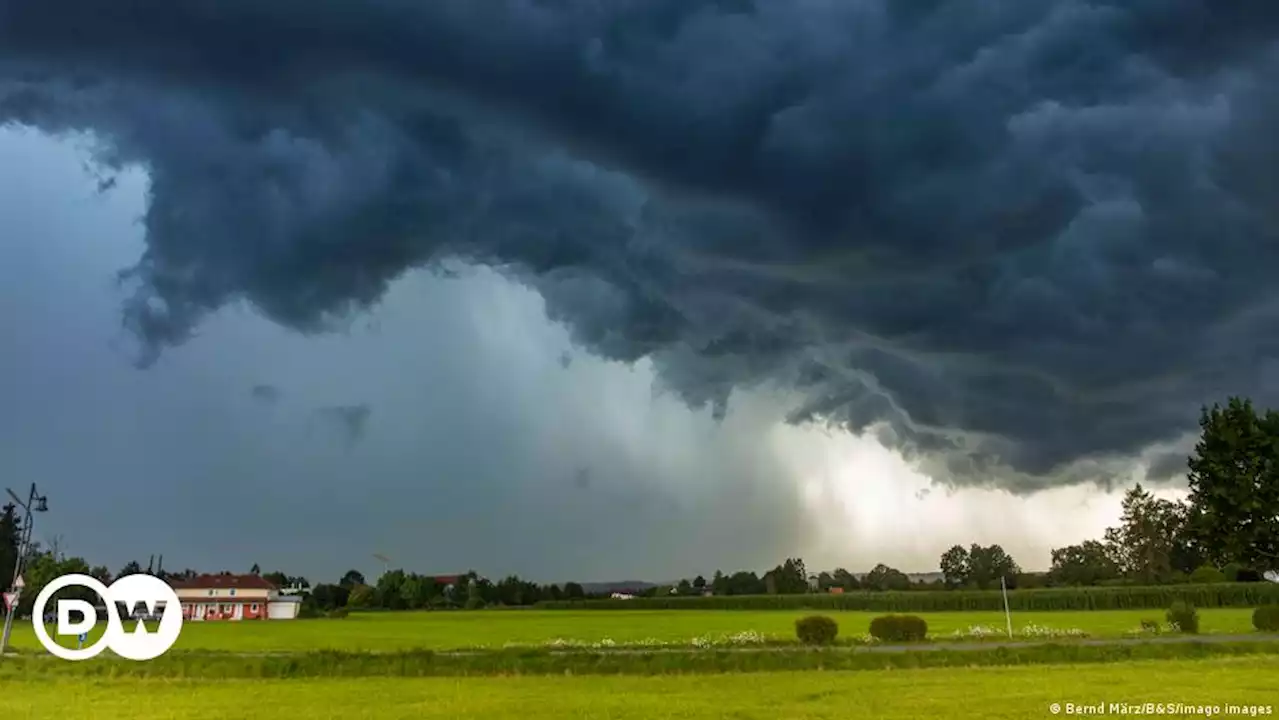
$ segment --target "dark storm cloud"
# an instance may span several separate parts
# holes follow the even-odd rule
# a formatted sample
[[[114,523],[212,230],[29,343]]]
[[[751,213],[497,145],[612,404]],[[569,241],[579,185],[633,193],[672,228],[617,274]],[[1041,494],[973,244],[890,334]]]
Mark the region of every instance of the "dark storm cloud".
[[[127,274],[137,290],[124,315],[152,355],[186,340],[204,317],[231,301],[247,299],[280,324],[311,333],[374,303],[405,269],[453,257],[493,265],[537,288],[580,345],[613,360],[651,357],[664,382],[688,402],[723,412],[734,388],[771,383],[798,390],[804,399],[790,416],[879,430],[957,481],[1059,475],[1071,461],[1131,453],[1188,429],[1200,404],[1231,392],[1275,399],[1277,299],[1277,6],[1188,0],[953,2],[702,0],[322,3],[175,0],[153,4],[0,0],[0,117],[50,131],[93,130],[105,166],[144,165],[152,181],[144,258]]]
[[[250,390],[250,394],[252,398],[263,403],[272,404],[279,400],[282,394],[279,388],[275,386],[267,384],[259,384],[253,386]]]
[[[372,409],[369,405],[365,404],[337,406],[319,408],[315,411],[317,415],[336,424],[343,433],[348,443],[353,443],[363,438]]]

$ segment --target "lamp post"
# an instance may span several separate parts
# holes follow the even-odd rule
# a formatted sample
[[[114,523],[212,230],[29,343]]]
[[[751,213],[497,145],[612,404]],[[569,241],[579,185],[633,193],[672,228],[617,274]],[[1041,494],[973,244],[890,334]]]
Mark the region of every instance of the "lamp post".
[[[33,483],[30,488],[27,500],[24,502],[12,489],[6,489],[9,495],[24,512],[18,545],[13,576],[9,584],[12,590],[18,590],[13,587],[21,576],[24,561],[30,546],[33,512],[48,512],[47,496],[37,495],[37,486]],[[7,610],[2,635],[0,635],[0,658],[7,650],[18,603],[16,599]]]

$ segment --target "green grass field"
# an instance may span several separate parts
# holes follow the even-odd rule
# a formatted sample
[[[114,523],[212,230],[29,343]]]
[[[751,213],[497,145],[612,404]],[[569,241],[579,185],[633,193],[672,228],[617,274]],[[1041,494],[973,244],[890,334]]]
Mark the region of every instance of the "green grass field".
[[[187,623],[175,649],[259,652],[327,649],[385,651],[428,648],[438,650],[477,647],[499,648],[508,643],[541,644],[557,639],[593,642],[609,639],[621,644],[652,640],[689,643],[696,637],[754,631],[783,640],[794,639],[794,619],[809,613],[788,611],[525,611],[371,613],[354,614],[346,619],[248,623]],[[1030,623],[1057,629],[1080,629],[1094,637],[1117,637],[1138,627],[1143,619],[1164,620],[1162,611],[1146,610],[1017,613],[1013,614],[1015,632]],[[1002,613],[924,613],[931,635],[939,637],[977,625],[1003,630],[1005,625]],[[1249,608],[1201,609],[1201,633],[1252,633]],[[827,612],[839,622],[841,636],[848,638],[865,634],[871,619],[880,613]],[[40,648],[29,624],[15,626],[14,643],[15,648],[34,650]],[[74,637],[63,644],[74,645]]]
[[[1139,662],[1098,666],[1043,666],[1025,667],[638,677],[552,677],[187,681],[114,679],[92,680],[15,680],[5,682],[0,697],[0,716],[7,718],[63,717],[158,720],[254,717],[281,713],[314,719],[397,718],[607,718],[611,720],[663,718],[714,718],[812,720],[820,718],[1047,718],[1053,703],[1182,703],[1186,705],[1262,705],[1276,713],[1277,680],[1275,655],[1191,661]]]

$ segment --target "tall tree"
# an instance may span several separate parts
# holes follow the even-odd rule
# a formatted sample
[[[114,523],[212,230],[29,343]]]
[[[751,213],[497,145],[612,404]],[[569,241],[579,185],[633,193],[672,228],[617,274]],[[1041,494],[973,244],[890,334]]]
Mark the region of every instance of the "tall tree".
[[[139,574],[143,572],[142,568],[139,562],[135,561],[129,561],[120,571],[117,575],[117,577],[123,577],[128,575]]]
[[[1278,519],[1277,499],[1280,489],[1277,479],[1278,425],[1276,410],[1257,412],[1250,401],[1232,397],[1224,408],[1218,405],[1201,410],[1201,437],[1188,461],[1188,474],[1193,532],[1207,558],[1219,566],[1235,562],[1260,572],[1277,569]]]
[[[260,570],[260,566],[255,562],[250,569],[250,574],[255,575],[255,576],[260,575],[261,571]]]
[[[0,587],[7,590],[12,579],[18,558],[21,530],[16,505],[10,503],[3,506],[0,516]]]
[[[969,552],[963,547],[958,544],[948,549],[940,558],[940,569],[944,576],[946,583],[952,587],[962,587],[967,584],[969,577]]]
[[[998,544],[984,547],[973,543],[968,554],[968,570],[967,581],[980,589],[998,588],[1002,577],[1008,588],[1015,587],[1017,576],[1021,571],[1014,559]]]
[[[1121,525],[1106,530],[1105,539],[1108,553],[1116,562],[1123,574],[1145,584],[1156,584],[1167,581],[1173,573],[1173,561],[1179,538],[1185,531],[1187,515],[1185,506],[1179,503],[1154,497],[1139,484],[1127,492],[1122,502]]]
[[[343,575],[338,584],[343,587],[351,589],[358,585],[362,585],[366,584],[363,574],[353,569],[348,571]]]

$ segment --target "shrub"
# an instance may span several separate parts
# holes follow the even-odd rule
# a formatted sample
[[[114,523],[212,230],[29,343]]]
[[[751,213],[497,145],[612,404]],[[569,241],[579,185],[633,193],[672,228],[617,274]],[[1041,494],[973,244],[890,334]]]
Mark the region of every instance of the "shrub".
[[[1222,572],[1226,582],[1230,583],[1239,581],[1239,577],[1241,573],[1245,568],[1238,563],[1229,563],[1223,567]]]
[[[1273,604],[1259,607],[1254,610],[1252,620],[1254,628],[1260,631],[1268,631],[1275,632],[1280,630],[1280,605]]]
[[[823,645],[833,643],[838,633],[838,626],[835,620],[826,616],[814,615],[801,618],[795,621],[796,634],[799,640],[805,644],[812,645]]]
[[[869,632],[872,636],[881,641],[900,642],[923,641],[927,634],[927,624],[925,620],[917,616],[909,615],[887,615],[873,619],[870,624]]]
[[[313,619],[321,617],[322,615],[321,611],[313,605],[304,603],[299,610],[298,619]]]
[[[1224,573],[1211,565],[1206,564],[1195,569],[1190,576],[1190,582],[1194,584],[1213,584],[1229,581],[1224,578]],[[1234,581],[1234,576],[1229,580]]]
[[[331,610],[327,614],[328,619],[343,619],[349,616],[349,609],[345,607],[342,607]]]
[[[1156,634],[1160,633],[1161,625],[1159,621],[1151,619],[1145,619],[1141,621],[1140,626],[1143,632]]]
[[[1194,606],[1184,601],[1175,601],[1166,613],[1166,618],[1169,624],[1174,627],[1177,631],[1188,634],[1197,634],[1199,629],[1198,620],[1198,614]]]

